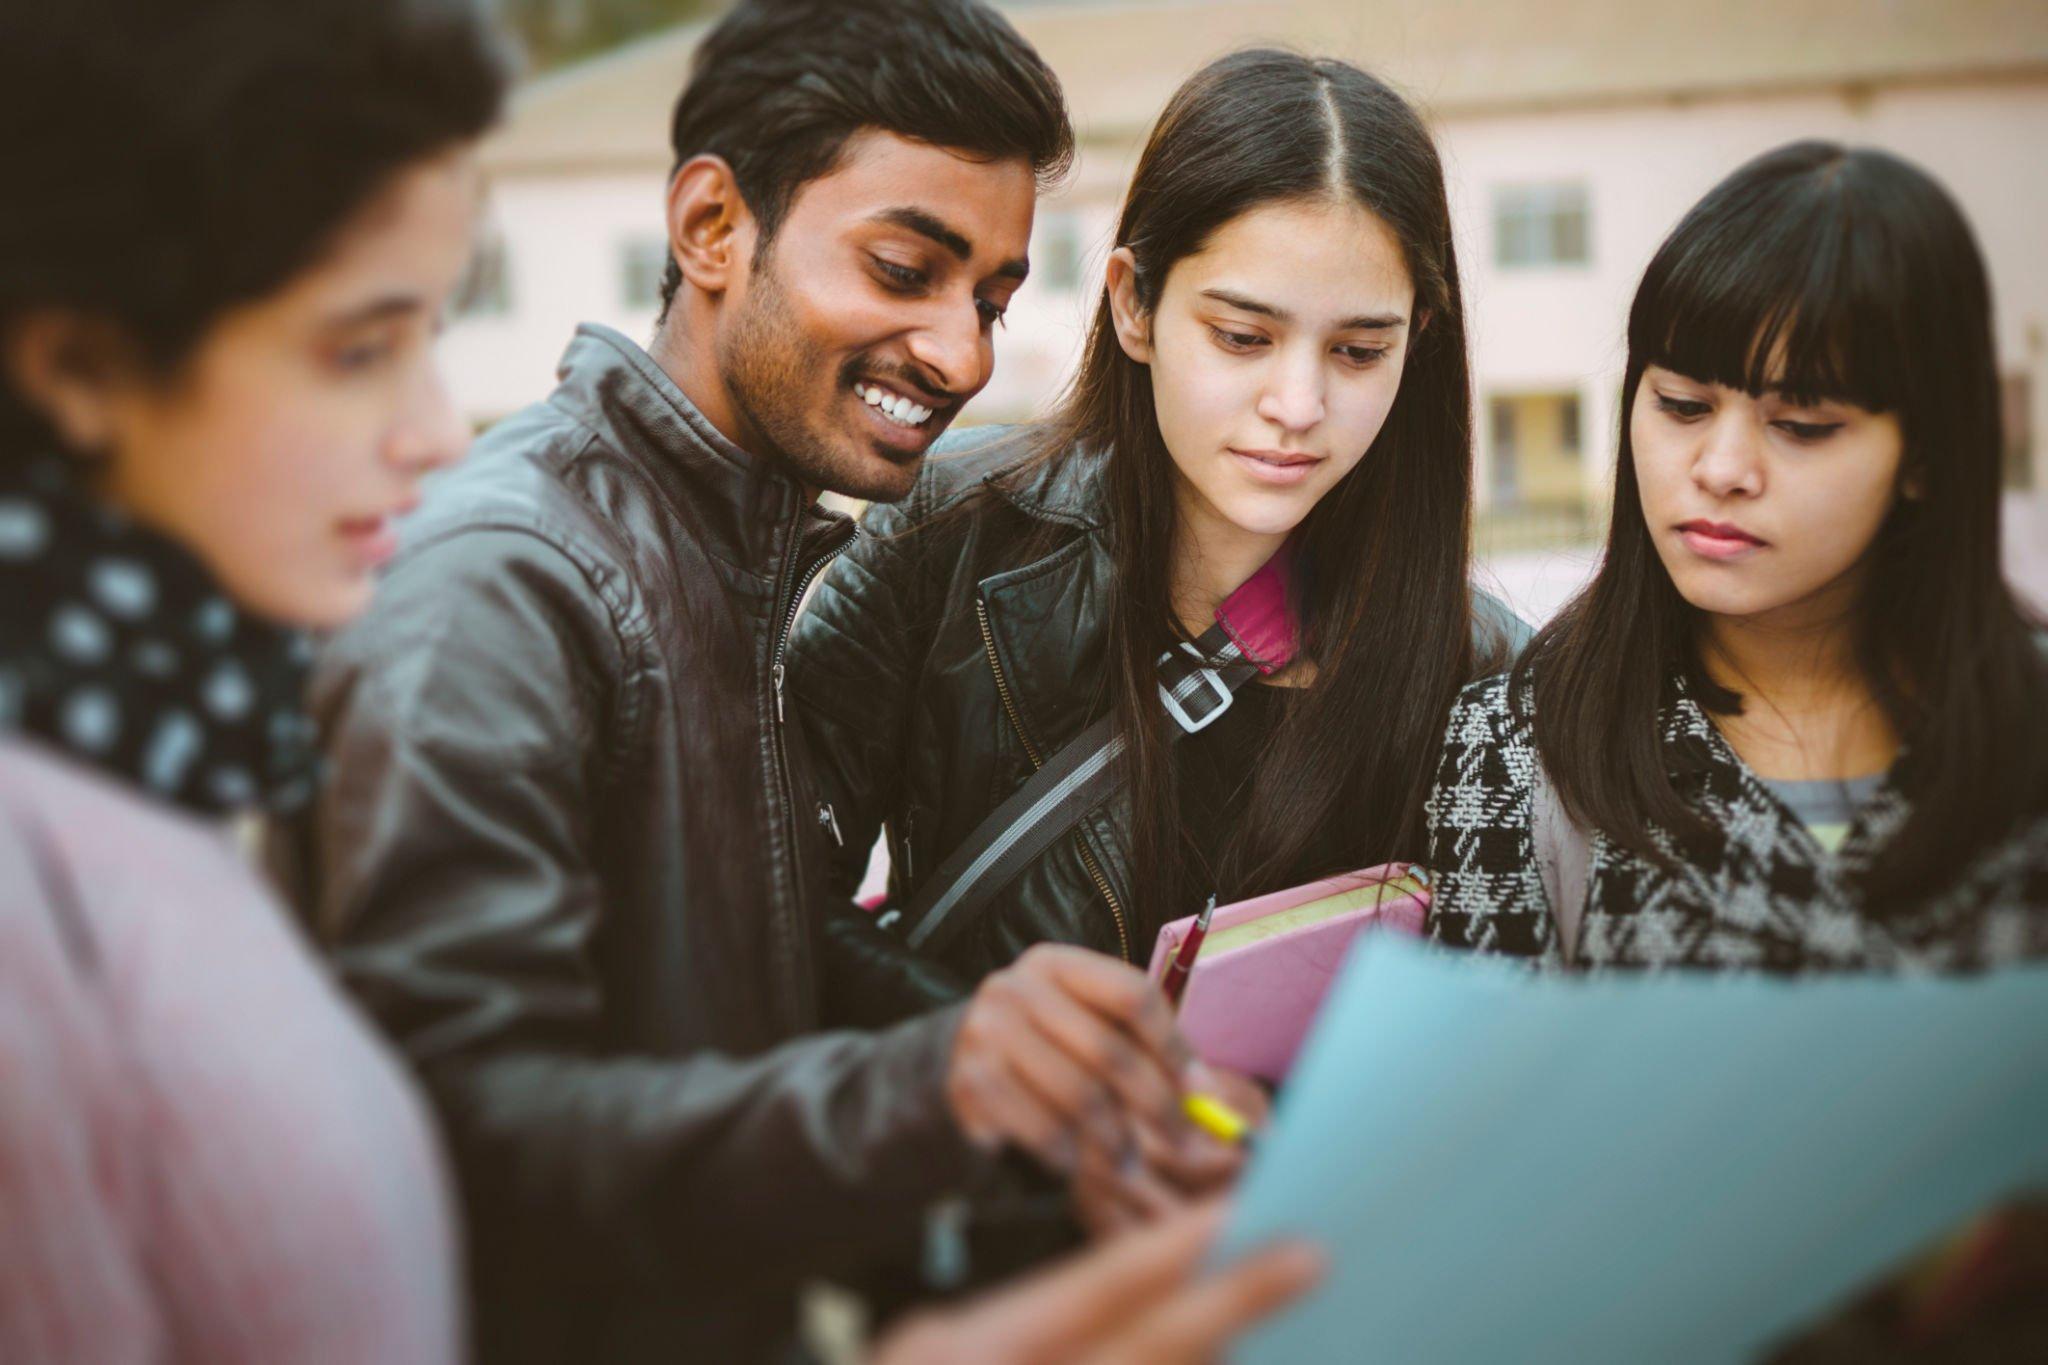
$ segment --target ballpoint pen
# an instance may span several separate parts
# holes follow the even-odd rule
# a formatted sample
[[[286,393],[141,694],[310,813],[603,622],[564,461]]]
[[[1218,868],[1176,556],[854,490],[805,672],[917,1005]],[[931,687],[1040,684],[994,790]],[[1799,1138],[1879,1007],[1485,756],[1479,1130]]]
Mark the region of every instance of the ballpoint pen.
[[[1211,919],[1216,906],[1216,896],[1212,894],[1170,962],[1161,980],[1161,988],[1169,1003],[1177,1009],[1185,989],[1190,973],[1209,930]]]

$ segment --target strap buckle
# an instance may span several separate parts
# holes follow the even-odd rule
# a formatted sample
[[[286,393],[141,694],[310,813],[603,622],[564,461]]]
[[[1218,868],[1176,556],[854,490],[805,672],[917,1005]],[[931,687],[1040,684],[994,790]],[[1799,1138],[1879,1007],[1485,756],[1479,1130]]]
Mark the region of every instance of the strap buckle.
[[[1191,670],[1175,657],[1176,649],[1161,653],[1158,663],[1162,676],[1158,689],[1163,706],[1186,734],[1197,733],[1211,725],[1230,708],[1235,696],[1218,669],[1208,666],[1207,657],[1192,642],[1180,641],[1175,648],[1195,661]],[[1205,684],[1210,695],[1198,705],[1200,714],[1192,714],[1187,702],[1195,702],[1201,693],[1190,689],[1190,684]]]

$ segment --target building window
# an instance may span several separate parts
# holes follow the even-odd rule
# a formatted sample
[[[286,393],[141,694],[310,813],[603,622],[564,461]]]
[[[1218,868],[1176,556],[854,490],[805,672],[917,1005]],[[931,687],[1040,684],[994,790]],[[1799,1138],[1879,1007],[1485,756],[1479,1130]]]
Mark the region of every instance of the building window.
[[[1048,290],[1063,293],[1077,290],[1081,283],[1081,235],[1077,217],[1071,210],[1048,213],[1042,218],[1034,252],[1032,280]]]
[[[2031,383],[2026,373],[2014,373],[2002,377],[2003,484],[2009,490],[2028,490],[2035,487],[2032,431]]]
[[[1493,197],[1496,261],[1504,267],[1588,264],[1590,257],[1590,214],[1586,186],[1578,184],[1498,186]]]
[[[654,310],[660,305],[660,287],[670,259],[667,239],[660,237],[649,236],[626,239],[619,249],[621,301],[626,308],[633,310]]]
[[[1498,504],[1509,504],[1518,501],[1515,432],[1516,405],[1514,400],[1496,397],[1490,401],[1490,485],[1494,501]]]
[[[1594,534],[1584,473],[1582,401],[1576,390],[1498,394],[1488,398],[1490,503],[1479,519],[1477,543],[1482,553],[1489,555],[1586,543]]]
[[[464,276],[456,290],[452,313],[456,318],[501,317],[511,312],[512,299],[508,250],[502,232],[488,228],[480,234]]]

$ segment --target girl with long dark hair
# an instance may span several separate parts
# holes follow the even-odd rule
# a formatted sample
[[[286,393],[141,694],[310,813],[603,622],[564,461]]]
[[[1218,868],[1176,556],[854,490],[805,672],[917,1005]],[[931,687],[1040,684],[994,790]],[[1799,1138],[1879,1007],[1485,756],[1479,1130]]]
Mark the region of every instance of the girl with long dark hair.
[[[310,725],[297,710],[305,650],[296,628],[334,626],[365,604],[390,528],[425,473],[460,454],[467,436],[430,360],[434,327],[466,264],[479,181],[474,142],[495,119],[511,70],[503,40],[469,0],[73,0],[5,7],[0,23],[0,185],[0,700],[0,1359],[441,1362],[461,1355],[463,1336],[452,1203],[428,1115],[396,1061],[353,1012],[227,837],[224,821],[304,800],[314,777]]]
[[[876,1022],[944,1001],[1042,941],[1062,941],[1143,963],[1160,925],[1201,907],[1424,851],[1423,804],[1444,716],[1459,688],[1497,659],[1520,623],[1468,587],[1470,405],[1463,304],[1439,157],[1418,115],[1383,83],[1344,62],[1258,49],[1222,58],[1191,78],[1169,102],[1135,169],[1076,381],[1056,414],[1034,425],[964,438],[970,450],[935,459],[905,504],[876,508],[798,626],[788,670],[821,781],[820,834],[836,844],[843,890],[852,891],[880,828],[889,829],[894,895],[905,901],[995,806],[1103,714],[1122,741],[1123,788],[1022,869],[939,954],[918,954],[850,914],[833,925],[841,955],[830,995],[842,1017]],[[1227,597],[1276,558],[1289,563],[1287,602],[1297,649],[1272,660],[1213,723],[1175,743],[1158,684],[1161,653],[1193,645]]]
[[[511,70],[505,43],[473,0],[71,0],[0,9],[0,179],[11,197],[0,219],[0,1360],[442,1363],[466,1354],[453,1201],[427,1113],[394,1057],[367,1029],[233,846],[226,821],[303,804],[318,776],[300,699],[304,627],[333,628],[361,611],[422,476],[460,455],[467,436],[432,360],[432,336],[465,268],[479,183],[475,141],[494,120]],[[878,1350],[878,1362],[1072,1354],[1203,1354],[1305,1289],[1316,1265],[1300,1248],[1274,1249],[1205,1274],[1197,1264],[1217,1225],[1216,1209],[1177,1220],[985,1302],[920,1319]]]
[[[2048,954],[2048,667],[2039,627],[2000,577],[2000,407],[1986,272],[1966,221],[1949,196],[1922,171],[1884,152],[1805,141],[1764,154],[1730,175],[1686,215],[1652,260],[1632,305],[1610,540],[1599,572],[1505,675],[1467,690],[1452,715],[1432,800],[1433,936],[1446,944],[1597,969],[1966,969]]]

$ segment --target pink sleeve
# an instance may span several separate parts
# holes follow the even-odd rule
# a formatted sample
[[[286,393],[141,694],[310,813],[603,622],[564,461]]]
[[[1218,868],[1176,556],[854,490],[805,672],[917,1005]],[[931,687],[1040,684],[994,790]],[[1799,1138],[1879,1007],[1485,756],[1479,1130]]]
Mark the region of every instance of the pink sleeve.
[[[61,888],[15,835],[0,823],[0,1360],[122,1362],[160,1357],[166,1346],[137,1244],[142,1237],[144,1191],[126,1140],[128,1098],[133,1092],[128,1063],[89,977],[79,969],[93,949],[81,924],[67,917]]]

